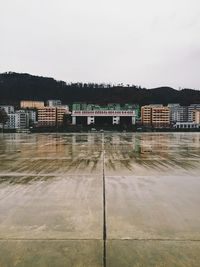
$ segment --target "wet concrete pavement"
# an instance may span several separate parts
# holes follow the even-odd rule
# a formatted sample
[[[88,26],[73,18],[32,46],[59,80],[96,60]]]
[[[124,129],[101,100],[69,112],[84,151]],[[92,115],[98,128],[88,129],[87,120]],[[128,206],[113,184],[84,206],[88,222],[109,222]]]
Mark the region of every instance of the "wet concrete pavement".
[[[125,133],[94,133],[92,134],[6,134],[0,136],[0,267],[38,267],[61,266],[94,267],[105,266],[116,267],[121,266],[132,267],[199,267],[200,259],[200,161],[200,133],[143,133],[139,134]]]

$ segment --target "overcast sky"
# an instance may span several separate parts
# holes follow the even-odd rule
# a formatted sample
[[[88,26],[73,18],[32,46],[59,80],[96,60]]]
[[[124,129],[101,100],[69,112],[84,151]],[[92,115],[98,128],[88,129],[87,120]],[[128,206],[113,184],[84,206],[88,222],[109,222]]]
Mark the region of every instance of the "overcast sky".
[[[107,82],[116,83],[120,82],[139,85],[149,88],[165,85],[171,86],[175,88],[184,87],[200,89],[200,0],[0,0],[0,72],[11,71],[28,73],[52,77],[69,82],[77,81],[88,82]]]

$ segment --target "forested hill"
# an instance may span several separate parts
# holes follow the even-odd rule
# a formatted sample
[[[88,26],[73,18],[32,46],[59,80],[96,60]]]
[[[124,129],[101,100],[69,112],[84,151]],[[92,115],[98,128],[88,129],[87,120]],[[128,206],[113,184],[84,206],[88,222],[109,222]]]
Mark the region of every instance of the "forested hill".
[[[136,86],[124,86],[122,85],[114,86],[102,84],[98,84],[88,83],[90,84],[75,83],[67,84],[62,81],[57,81],[52,78],[41,77],[28,74],[22,74],[10,72],[0,74],[0,104],[17,104],[21,100],[38,100],[59,99],[65,104],[76,102],[82,102],[103,104],[110,103],[137,103],[141,105],[145,104],[158,103],[166,104],[171,103],[179,103],[183,105],[187,105],[193,103],[200,103],[200,90],[183,89],[179,91],[169,87],[161,87],[153,89],[147,89]]]

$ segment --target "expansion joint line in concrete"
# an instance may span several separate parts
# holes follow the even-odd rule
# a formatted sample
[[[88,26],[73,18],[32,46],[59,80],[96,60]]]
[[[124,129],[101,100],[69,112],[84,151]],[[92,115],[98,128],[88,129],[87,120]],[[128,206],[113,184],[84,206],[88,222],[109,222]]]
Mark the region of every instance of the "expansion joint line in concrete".
[[[85,241],[102,241],[102,239],[100,238],[83,238],[79,239],[73,238],[9,238],[11,237],[5,238],[7,237],[3,238],[1,236],[0,241],[36,241],[34,242],[41,241],[78,241],[76,242]],[[109,242],[115,241],[119,241],[124,242],[122,241],[129,242],[127,241],[134,242],[181,242],[200,242],[200,239],[163,239],[147,239],[127,238],[108,238],[110,239],[105,239]]]
[[[106,255],[107,251],[106,244],[107,237],[106,220],[106,193],[105,176],[105,148],[104,133],[102,133],[102,150],[103,162],[102,166],[103,170],[102,171],[103,187],[103,266],[106,267]]]

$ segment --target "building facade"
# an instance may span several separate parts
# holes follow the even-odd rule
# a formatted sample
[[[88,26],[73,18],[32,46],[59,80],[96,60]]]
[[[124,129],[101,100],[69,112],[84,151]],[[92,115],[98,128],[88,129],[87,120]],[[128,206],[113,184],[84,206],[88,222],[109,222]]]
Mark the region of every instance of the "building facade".
[[[170,111],[168,107],[154,107],[152,110],[152,126],[156,128],[158,128],[169,127],[170,125]]]
[[[200,124],[198,124],[194,122],[178,122],[176,123],[172,126],[176,129],[198,129],[200,128]]]
[[[169,127],[170,125],[170,111],[169,107],[165,107],[162,105],[147,105],[141,107],[141,121],[144,126],[149,126],[157,128]]]
[[[58,107],[62,105],[62,104],[61,100],[48,100],[47,102],[47,106],[52,107]]]
[[[119,125],[123,123],[123,120],[125,124],[125,118],[126,120],[128,125],[134,125],[136,121],[136,115],[135,111],[114,111],[106,110],[100,111],[102,110],[96,111],[93,110],[89,111],[72,111],[72,124],[74,125],[78,124],[78,119],[82,118],[82,120],[79,120],[79,122],[83,121],[80,124],[92,125],[99,124],[104,125],[108,124],[113,125]]]
[[[23,100],[24,101],[20,101],[20,108],[27,109],[36,109],[43,108],[44,106],[44,102],[42,101],[37,101]]]
[[[8,115],[8,119],[4,127],[6,129],[15,129],[16,128],[15,124],[16,126],[15,120],[16,122],[16,114],[15,113],[11,113],[9,114]]]
[[[15,109],[14,110],[14,106],[8,105],[1,105],[0,108],[0,110],[4,110],[7,114],[11,114],[14,113]]]
[[[187,122],[188,120],[188,107],[186,106],[180,106],[180,104],[168,104],[168,106],[170,110],[170,120],[171,124],[173,124],[177,122]]]
[[[38,110],[38,126],[41,127],[57,127],[62,125],[63,123],[63,119],[64,115],[69,113],[68,108],[64,107],[66,106],[62,106],[60,107],[46,107],[39,109]]]
[[[32,110],[28,109],[26,111],[27,115],[28,113],[29,123],[32,127],[33,126],[37,124],[37,114],[36,110]]]
[[[122,107],[118,104],[109,104],[105,106],[101,106],[93,104],[78,103],[74,103],[72,107],[72,124],[75,125],[79,124],[84,125],[97,125],[101,126],[118,125],[135,125],[136,121],[137,114],[136,108],[127,104],[126,104]]]
[[[188,106],[188,121],[191,122],[193,121],[193,111],[196,110],[200,110],[200,104],[190,104],[192,105]]]
[[[1,105],[0,108],[0,110],[4,110],[7,114],[8,118],[7,117],[7,121],[4,126],[5,129],[15,129],[15,116],[16,118],[14,106],[6,105]]]
[[[29,127],[29,117],[28,113],[24,110],[17,110],[15,113],[15,128],[18,129],[25,129]]]
[[[150,126],[152,125],[152,106],[150,105],[144,105],[146,106],[142,106],[141,109],[141,121],[143,125]]]
[[[194,110],[193,113],[193,122],[197,124],[200,124],[200,109],[198,110]]]
[[[28,113],[24,110],[18,110],[13,113],[9,113],[8,115],[8,119],[5,125],[5,129],[25,129],[29,127],[29,118]]]

